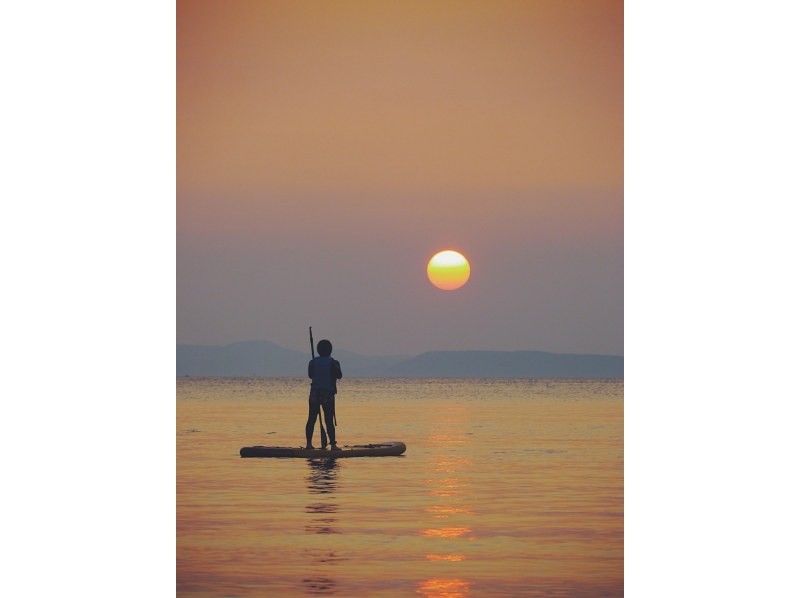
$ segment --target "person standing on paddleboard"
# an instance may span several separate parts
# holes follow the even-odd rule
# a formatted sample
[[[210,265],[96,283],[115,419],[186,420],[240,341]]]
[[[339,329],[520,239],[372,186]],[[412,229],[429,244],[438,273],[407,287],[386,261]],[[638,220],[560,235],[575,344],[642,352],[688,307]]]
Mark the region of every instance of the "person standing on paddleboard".
[[[307,449],[314,448],[312,444],[313,433],[320,407],[323,411],[327,430],[331,445],[331,450],[337,450],[334,419],[335,407],[335,395],[337,391],[336,381],[342,378],[341,364],[331,357],[332,349],[332,343],[326,339],[322,339],[317,345],[318,356],[313,358],[308,365],[308,375],[311,381],[308,418],[306,426]]]

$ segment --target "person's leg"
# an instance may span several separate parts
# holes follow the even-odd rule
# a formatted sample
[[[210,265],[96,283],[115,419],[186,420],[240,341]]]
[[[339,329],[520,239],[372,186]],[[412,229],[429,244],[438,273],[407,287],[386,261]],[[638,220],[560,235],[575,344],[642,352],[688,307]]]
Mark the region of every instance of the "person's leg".
[[[322,403],[322,406],[326,427],[331,445],[336,445],[336,434],[333,415],[334,411],[334,407],[335,395],[329,394]]]
[[[319,408],[319,402],[313,390],[309,395],[309,409],[305,432],[306,431],[307,447],[312,445],[313,434]]]

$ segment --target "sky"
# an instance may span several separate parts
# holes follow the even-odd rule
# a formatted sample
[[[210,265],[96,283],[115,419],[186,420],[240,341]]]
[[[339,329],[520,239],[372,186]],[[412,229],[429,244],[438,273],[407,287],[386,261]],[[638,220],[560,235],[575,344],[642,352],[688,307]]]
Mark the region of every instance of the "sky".
[[[308,325],[339,347],[368,355],[413,354],[430,350],[488,349],[623,354],[623,9],[621,1],[381,1],[295,2],[178,0],[177,342],[220,345],[243,340],[270,340],[289,348],[306,349]],[[445,248],[462,252],[471,264],[471,280],[456,292],[436,289],[426,278],[429,257]]]

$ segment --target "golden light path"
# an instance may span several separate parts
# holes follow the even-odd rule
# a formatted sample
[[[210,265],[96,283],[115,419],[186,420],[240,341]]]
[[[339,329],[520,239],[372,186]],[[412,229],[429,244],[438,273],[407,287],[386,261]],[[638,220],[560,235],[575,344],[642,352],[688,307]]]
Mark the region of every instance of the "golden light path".
[[[468,280],[470,276],[470,265],[466,258],[459,252],[452,250],[445,250],[435,254],[430,260],[427,267],[427,274],[429,279],[433,285],[440,289],[449,291],[458,289],[464,285]]]

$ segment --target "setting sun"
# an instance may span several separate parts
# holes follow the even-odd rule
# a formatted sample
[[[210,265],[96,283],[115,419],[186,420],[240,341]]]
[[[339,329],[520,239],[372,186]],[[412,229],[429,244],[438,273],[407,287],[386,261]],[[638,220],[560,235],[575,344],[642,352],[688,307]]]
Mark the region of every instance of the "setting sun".
[[[433,285],[440,289],[449,291],[458,289],[464,285],[468,280],[470,276],[470,266],[468,261],[461,253],[451,250],[445,250],[434,255],[430,260],[427,267],[427,274],[429,279]]]

